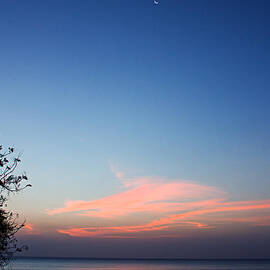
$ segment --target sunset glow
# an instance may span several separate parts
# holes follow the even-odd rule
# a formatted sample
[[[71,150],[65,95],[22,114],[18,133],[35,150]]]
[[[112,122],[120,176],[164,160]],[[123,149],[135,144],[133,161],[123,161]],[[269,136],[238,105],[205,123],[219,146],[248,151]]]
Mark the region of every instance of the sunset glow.
[[[170,182],[159,179],[143,177],[145,178],[125,179],[123,173],[118,173],[113,171],[126,188],[123,192],[93,201],[67,201],[64,207],[46,211],[50,215],[69,213],[72,215],[78,215],[87,216],[90,218],[100,218],[101,225],[97,227],[90,227],[72,228],[58,229],[57,232],[77,237],[115,237],[119,236],[128,238],[137,236],[141,233],[146,237],[154,237],[146,232],[160,231],[165,232],[168,236],[177,230],[188,227],[193,230],[208,229],[217,229],[221,221],[215,218],[221,213],[226,213],[231,218],[222,220],[222,225],[242,221],[235,218],[235,212],[241,212],[245,217],[245,222],[262,227],[262,220],[270,218],[262,213],[261,218],[254,219],[254,215],[259,213],[264,210],[270,211],[270,200],[246,201],[230,201],[227,199],[228,195],[216,188],[187,181],[175,180]],[[159,217],[149,222],[126,226],[102,226],[102,219],[108,219],[113,224],[117,224],[120,218],[124,216],[127,218],[137,214],[143,214],[147,220],[153,216]]]

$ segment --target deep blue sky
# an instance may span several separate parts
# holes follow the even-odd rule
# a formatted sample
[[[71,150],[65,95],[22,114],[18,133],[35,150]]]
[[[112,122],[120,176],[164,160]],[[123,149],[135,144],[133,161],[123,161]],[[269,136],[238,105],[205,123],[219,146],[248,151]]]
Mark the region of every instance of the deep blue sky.
[[[0,140],[5,145],[13,145],[23,152],[24,168],[31,177],[35,188],[19,197],[17,204],[35,219],[46,209],[60,207],[66,199],[79,200],[90,200],[113,194],[119,190],[118,182],[110,171],[109,163],[132,175],[156,176],[168,179],[186,179],[217,187],[228,192],[233,200],[250,200],[269,199],[270,181],[269,157],[270,113],[269,99],[270,31],[270,1],[226,0],[161,0],[158,6],[150,0],[107,0],[7,1],[1,0],[0,5],[0,62],[1,118]]]

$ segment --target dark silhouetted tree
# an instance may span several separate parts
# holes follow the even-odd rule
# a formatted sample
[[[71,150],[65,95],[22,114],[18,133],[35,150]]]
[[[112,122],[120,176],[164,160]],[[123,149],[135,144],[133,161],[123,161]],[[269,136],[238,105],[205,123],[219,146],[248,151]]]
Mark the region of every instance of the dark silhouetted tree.
[[[13,175],[18,165],[21,161],[19,157],[14,155],[14,148],[10,147],[4,151],[2,145],[0,145],[0,267],[2,268],[8,264],[15,253],[20,252],[27,247],[25,246],[18,246],[17,240],[15,236],[16,232],[24,226],[24,222],[19,224],[18,219],[18,215],[6,210],[7,202],[8,198],[11,193],[16,193],[32,185],[28,184],[24,184],[28,179],[25,174]]]

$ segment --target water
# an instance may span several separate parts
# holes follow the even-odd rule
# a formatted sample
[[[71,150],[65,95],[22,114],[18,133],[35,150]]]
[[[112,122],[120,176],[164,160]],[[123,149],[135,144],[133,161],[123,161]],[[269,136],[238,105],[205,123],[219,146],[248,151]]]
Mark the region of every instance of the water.
[[[17,258],[12,264],[12,270],[47,270],[51,269],[60,270],[85,270],[89,269],[94,270],[170,270],[270,270],[270,260],[106,260],[84,259],[70,259],[36,258]]]

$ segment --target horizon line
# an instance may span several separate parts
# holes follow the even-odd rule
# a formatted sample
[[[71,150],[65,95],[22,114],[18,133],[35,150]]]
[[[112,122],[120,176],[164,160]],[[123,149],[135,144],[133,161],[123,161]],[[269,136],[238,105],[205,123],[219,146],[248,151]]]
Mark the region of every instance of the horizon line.
[[[158,258],[150,257],[142,258],[144,257],[132,258],[108,257],[64,257],[58,256],[54,257],[50,256],[15,256],[14,259],[60,259],[81,260],[160,260],[165,260],[194,261],[206,261],[231,260],[239,260],[237,261],[246,260],[244,261],[251,260],[270,260],[270,258],[262,258],[264,257],[256,258],[228,258],[230,257],[222,258],[172,258]]]

